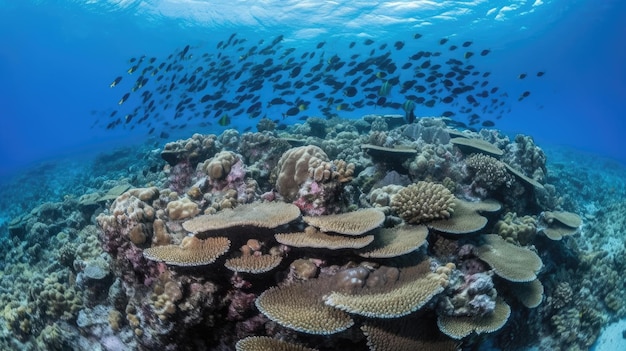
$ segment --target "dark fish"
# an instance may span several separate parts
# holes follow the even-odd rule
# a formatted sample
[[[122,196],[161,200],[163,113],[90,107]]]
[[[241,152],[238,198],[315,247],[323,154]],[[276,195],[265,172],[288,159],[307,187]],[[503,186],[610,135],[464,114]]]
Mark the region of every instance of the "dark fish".
[[[295,67],[294,67],[290,74],[290,77],[293,78],[297,77],[300,74],[301,70],[301,66],[297,66]]]
[[[404,42],[400,41],[396,41],[394,45],[394,46],[397,50],[401,50],[404,46],[405,45]]]
[[[301,111],[300,108],[296,107],[292,107],[285,112],[287,113],[284,113],[283,118],[287,116],[294,116],[298,114]]]
[[[131,93],[128,93],[124,94],[122,98],[119,100],[118,105],[121,105],[122,104],[129,98],[130,94]]]
[[[344,95],[348,97],[354,97],[356,95],[357,91],[358,90],[354,87],[351,86],[344,89]]]
[[[375,42],[371,39],[366,39],[364,42],[365,45],[370,45],[374,43]]]
[[[433,99],[427,101],[423,104],[428,107],[433,107],[435,105],[436,101]]]
[[[482,124],[483,127],[491,127],[495,126],[495,123],[493,121],[487,120],[485,121],[483,121]]]
[[[381,97],[376,101],[376,105],[381,106],[385,104],[387,100],[386,99],[385,97]]]
[[[539,77],[543,76],[545,73],[546,72],[540,71],[538,72],[537,72],[536,76]]]
[[[463,43],[462,46],[465,47],[469,47],[472,43],[472,41],[467,41]]]
[[[356,44],[356,42],[352,42],[349,44],[349,48],[353,48]]]
[[[518,75],[519,80],[520,79],[524,79],[527,75],[526,73],[522,73]]]
[[[325,42],[319,42],[316,46],[317,49],[321,49],[325,44]]]
[[[490,53],[490,50],[489,49],[486,49],[482,50],[480,54],[481,56],[485,56]]]
[[[468,52],[465,53],[464,56],[465,59],[468,59],[474,55],[473,53],[468,51]]]
[[[413,36],[414,39],[418,39],[422,37],[422,34],[417,33],[416,32]]]
[[[451,96],[446,96],[448,97],[444,97],[441,101],[445,103],[450,103],[455,99]]]
[[[458,47],[455,45],[451,45],[449,48],[450,51],[453,51],[457,49]]]
[[[526,91],[522,93],[518,99],[518,101],[522,101],[522,100],[530,95],[530,92],[528,91]]]
[[[121,75],[120,77],[119,75],[110,85],[111,88],[115,87],[118,83],[119,84],[122,79]]]
[[[455,113],[451,111],[444,111],[442,114],[442,116],[447,117],[451,117],[455,115]]]
[[[425,61],[420,65],[420,68],[425,69],[429,67],[431,63],[430,59]]]
[[[439,42],[440,45],[443,45],[447,43],[449,39],[447,38],[442,38]]]

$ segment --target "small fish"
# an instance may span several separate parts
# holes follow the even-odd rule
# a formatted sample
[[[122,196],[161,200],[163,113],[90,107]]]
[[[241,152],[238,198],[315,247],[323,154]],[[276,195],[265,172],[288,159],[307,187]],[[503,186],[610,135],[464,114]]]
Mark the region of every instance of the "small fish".
[[[482,124],[483,127],[491,127],[495,126],[495,123],[493,121],[487,120],[485,121],[483,121]]]
[[[530,92],[528,91],[526,91],[522,93],[518,99],[518,101],[522,101],[522,100],[530,95]]]
[[[110,84],[110,88],[112,88],[119,84],[122,79],[122,78],[123,77],[119,76]]]
[[[452,96],[448,96],[441,99],[442,102],[446,103],[450,103],[455,99]]]
[[[226,126],[230,125],[231,121],[230,116],[229,118],[228,114],[225,114],[221,116],[218,122],[219,125],[222,126]]]
[[[391,83],[390,85],[389,81],[385,81],[380,87],[378,92],[379,96],[384,97],[388,96],[390,92],[391,88]]]
[[[474,55],[473,52],[469,52],[469,51],[465,53],[464,56],[465,59],[468,59]]]
[[[129,98],[130,94],[131,93],[128,93],[124,94],[122,98],[119,100],[118,105],[121,105],[122,104]]]
[[[539,77],[543,76],[545,73],[544,71],[540,71],[536,73],[536,76]]]
[[[467,41],[463,43],[462,46],[465,47],[469,47],[472,43],[472,41]]]
[[[294,116],[298,114],[301,110],[300,111],[299,107],[293,107],[289,109],[288,109],[286,113],[283,114],[283,118],[285,118],[287,116]]]
[[[350,86],[350,87],[345,88],[343,94],[348,97],[353,97],[356,95],[357,91],[358,90],[354,87]]]
[[[404,46],[405,45],[404,42],[400,41],[396,41],[394,44],[394,46],[397,50],[401,50]]]
[[[415,116],[414,112],[415,108],[415,104],[412,100],[408,100],[403,103],[402,107],[405,112],[405,117],[408,124],[412,124],[415,120]]]
[[[413,36],[414,39],[420,39],[422,36],[423,35],[419,33],[415,33]]]
[[[127,73],[131,74],[135,72],[138,68],[139,66],[138,64],[133,66],[127,70]]]
[[[375,42],[371,39],[366,39],[364,42],[365,45],[370,45],[374,43]]]
[[[518,75],[518,79],[524,79],[527,75],[526,73],[522,73]]]
[[[325,42],[319,42],[316,46],[317,49],[321,49],[325,44]]]
[[[447,38],[442,38],[439,42],[440,45],[443,45],[447,43],[449,39]]]

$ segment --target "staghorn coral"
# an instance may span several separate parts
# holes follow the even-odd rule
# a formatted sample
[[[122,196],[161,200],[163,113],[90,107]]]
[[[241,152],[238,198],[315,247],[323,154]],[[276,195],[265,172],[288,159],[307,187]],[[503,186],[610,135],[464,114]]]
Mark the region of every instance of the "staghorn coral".
[[[391,208],[402,218],[408,223],[417,224],[439,219],[445,219],[449,218],[454,210],[455,205],[454,200],[454,195],[446,188],[443,185],[424,181],[420,181],[406,187],[401,190],[391,198]]]

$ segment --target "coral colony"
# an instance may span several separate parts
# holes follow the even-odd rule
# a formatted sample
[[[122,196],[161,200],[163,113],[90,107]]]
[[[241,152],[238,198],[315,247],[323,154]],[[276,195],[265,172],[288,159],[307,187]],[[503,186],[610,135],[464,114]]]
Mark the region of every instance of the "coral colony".
[[[574,243],[584,223],[571,204],[548,179],[544,152],[527,136],[519,135],[512,140],[495,130],[460,131],[449,128],[441,118],[419,118],[414,124],[399,123],[405,116],[369,115],[357,120],[312,120],[278,131],[265,119],[259,123],[259,132],[240,133],[230,128],[219,135],[199,135],[169,143],[141,174],[102,184],[99,190],[58,203],[47,203],[12,221],[2,286],[3,319],[9,330],[0,340],[3,349],[186,350],[450,350],[473,347],[488,341],[504,350],[539,344],[548,349],[583,350],[594,342],[607,316],[624,315],[623,292],[608,287],[623,284],[622,264],[601,264],[607,257],[579,250]],[[593,300],[589,291],[602,274],[605,294]],[[44,247],[55,253],[42,260]]]

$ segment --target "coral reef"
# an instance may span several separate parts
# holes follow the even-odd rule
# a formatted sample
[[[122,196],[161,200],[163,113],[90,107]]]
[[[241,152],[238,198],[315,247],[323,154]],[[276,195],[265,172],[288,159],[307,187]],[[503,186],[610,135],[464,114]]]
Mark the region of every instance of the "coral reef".
[[[0,349],[186,350],[258,350],[272,347],[278,350],[473,349],[488,341],[505,350],[539,345],[546,349],[589,349],[605,322],[626,317],[623,230],[624,202],[602,199],[590,205],[574,204],[575,195],[558,192],[545,155],[530,137],[519,135],[512,141],[495,130],[455,132],[440,118],[422,118],[407,126],[399,117],[371,115],[359,120],[310,118],[301,125],[278,128],[269,118],[260,120],[257,133],[241,133],[231,128],[220,135],[194,135],[189,139],[166,144],[163,150],[146,149],[140,167],[124,166],[125,172],[79,188],[80,196],[66,196],[61,203],[48,202],[13,217],[1,246],[0,299],[2,303]],[[115,169],[117,153],[105,163]],[[420,326],[420,331],[408,330],[408,325]],[[596,186],[606,192],[605,182]]]

